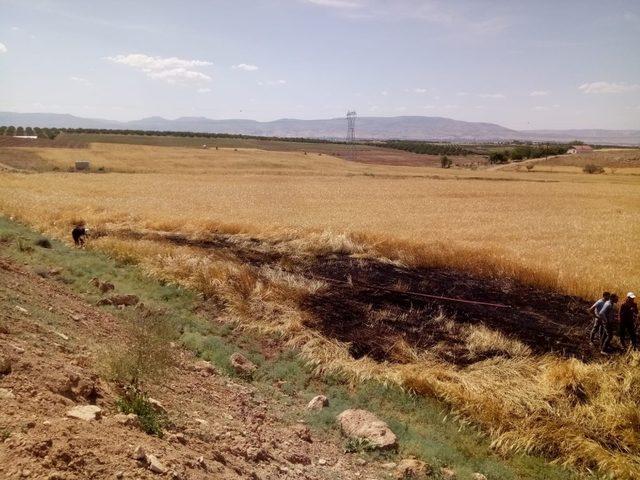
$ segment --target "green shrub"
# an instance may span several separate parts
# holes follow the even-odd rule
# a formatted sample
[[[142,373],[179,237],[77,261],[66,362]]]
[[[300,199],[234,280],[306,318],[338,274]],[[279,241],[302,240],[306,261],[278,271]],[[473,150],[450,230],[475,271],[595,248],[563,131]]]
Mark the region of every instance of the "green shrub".
[[[142,392],[147,385],[159,383],[174,365],[173,350],[169,344],[176,336],[176,329],[167,318],[158,312],[147,311],[136,314],[126,325],[124,339],[108,347],[102,354],[102,368],[106,377],[122,388],[134,388]]]
[[[136,414],[142,430],[151,435],[162,437],[164,428],[168,425],[169,421],[165,414],[157,410],[155,406],[150,402],[146,394],[135,388],[128,388],[123,395],[115,402],[119,411],[125,414]]]
[[[588,164],[583,167],[583,172],[589,174],[600,174],[604,173],[604,168],[598,165],[594,164]]]
[[[50,240],[44,237],[39,237],[41,238],[36,239],[35,244],[36,245],[43,248],[50,249],[52,248],[52,244],[51,244]]]

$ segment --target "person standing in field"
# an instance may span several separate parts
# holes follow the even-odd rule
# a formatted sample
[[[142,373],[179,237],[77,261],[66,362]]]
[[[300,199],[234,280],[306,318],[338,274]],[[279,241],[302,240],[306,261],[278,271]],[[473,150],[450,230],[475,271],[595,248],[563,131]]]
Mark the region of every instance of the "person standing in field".
[[[619,334],[621,343],[623,348],[626,349],[626,336],[628,335],[631,341],[631,344],[634,349],[637,349],[637,339],[635,322],[638,316],[638,307],[635,301],[635,295],[633,292],[629,292],[624,303],[620,306],[619,317]]]
[[[611,294],[609,300],[605,302],[602,308],[597,313],[602,323],[602,329],[603,335],[601,343],[601,354],[608,354],[610,349],[610,345],[612,338],[614,325],[616,317],[616,309],[615,305],[618,301],[618,296],[615,294]]]
[[[610,293],[605,291],[600,299],[595,302],[587,311],[593,316],[593,325],[590,334],[590,341],[594,343],[597,335],[601,343],[603,336],[602,325],[602,321],[599,316],[599,312],[610,297]]]

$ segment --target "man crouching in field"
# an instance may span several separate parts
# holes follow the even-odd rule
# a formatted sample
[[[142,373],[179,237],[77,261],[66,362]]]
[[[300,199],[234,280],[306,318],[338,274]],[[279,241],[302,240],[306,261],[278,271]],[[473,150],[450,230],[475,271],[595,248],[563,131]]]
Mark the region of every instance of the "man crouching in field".
[[[75,225],[71,233],[76,247],[80,248],[84,246],[85,240],[87,234],[87,230],[84,223],[79,224]]]

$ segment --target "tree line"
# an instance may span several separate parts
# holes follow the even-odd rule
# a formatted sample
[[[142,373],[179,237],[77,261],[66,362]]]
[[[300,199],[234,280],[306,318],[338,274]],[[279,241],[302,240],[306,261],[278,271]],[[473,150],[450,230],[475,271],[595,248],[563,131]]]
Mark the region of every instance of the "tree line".
[[[457,144],[439,143],[423,141],[399,140],[389,140],[384,142],[370,143],[367,145],[397,149],[411,152],[419,154],[440,155],[447,155],[464,156],[478,152],[476,152],[466,147]]]
[[[18,127],[12,126],[0,126],[0,136],[36,136],[39,138],[51,139],[52,140],[58,136],[61,130],[56,128],[25,127],[19,126]]]

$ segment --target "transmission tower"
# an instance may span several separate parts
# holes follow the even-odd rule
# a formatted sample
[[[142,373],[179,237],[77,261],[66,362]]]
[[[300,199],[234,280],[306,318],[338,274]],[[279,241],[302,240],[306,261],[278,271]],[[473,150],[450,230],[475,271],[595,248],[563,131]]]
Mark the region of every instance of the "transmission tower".
[[[347,119],[347,133],[346,142],[348,145],[349,150],[349,154],[352,160],[356,160],[356,147],[355,126],[357,115],[356,111],[348,111],[346,115]]]

